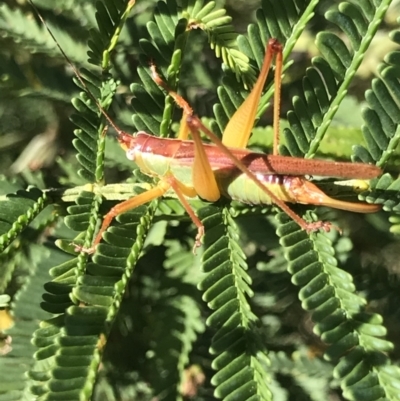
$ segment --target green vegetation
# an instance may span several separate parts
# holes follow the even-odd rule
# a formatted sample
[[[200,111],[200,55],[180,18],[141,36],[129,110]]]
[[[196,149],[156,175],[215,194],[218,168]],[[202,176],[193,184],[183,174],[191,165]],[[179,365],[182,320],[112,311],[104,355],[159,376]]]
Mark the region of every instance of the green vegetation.
[[[398,354],[392,351],[399,343],[398,234],[400,230],[399,206],[398,151],[400,112],[399,54],[400,32],[393,17],[399,9],[388,10],[391,0],[365,0],[339,3],[299,0],[225,3],[196,0],[141,1],[107,0],[96,3],[74,0],[34,1],[67,56],[79,69],[88,87],[117,125],[129,132],[144,130],[157,136],[174,137],[181,114],[170,97],[152,81],[149,66],[151,60],[172,87],[183,95],[213,131],[219,135],[258,75],[268,38],[275,37],[284,44],[285,75],[282,104],[283,132],[280,153],[300,157],[325,157],[377,164],[386,172],[357,194],[354,186],[325,180],[320,185],[337,196],[356,198],[383,205],[383,211],[367,217],[334,210],[295,205],[290,206],[306,218],[329,220],[343,229],[343,236],[336,231],[307,234],[275,207],[260,208],[222,200],[212,205],[197,199],[191,202],[205,226],[204,246],[193,256],[192,249],[196,230],[177,199],[167,197],[117,217],[93,256],[75,252],[75,243],[90,247],[102,217],[112,206],[151,185],[152,179],[139,172],[116,143],[95,103],[76,80],[68,64],[29,3],[5,1],[0,6],[0,286],[0,320],[0,330],[4,331],[0,349],[0,400],[48,400],[215,400],[399,400],[400,374]],[[249,145],[270,153],[271,135],[270,104],[274,84],[269,80],[258,111],[260,120]]]

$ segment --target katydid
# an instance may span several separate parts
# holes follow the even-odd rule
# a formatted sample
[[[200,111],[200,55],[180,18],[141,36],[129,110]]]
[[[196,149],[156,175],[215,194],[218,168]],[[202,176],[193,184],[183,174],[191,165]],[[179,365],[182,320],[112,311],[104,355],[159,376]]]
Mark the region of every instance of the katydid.
[[[131,136],[117,127],[92,94],[78,72],[56,41],[57,46],[70,64],[79,80],[108,122],[117,131],[117,139],[126,152],[128,158],[135,161],[143,173],[151,176],[158,180],[154,187],[136,196],[116,205],[105,215],[101,227],[90,248],[77,247],[77,250],[92,253],[115,216],[165,195],[172,189],[185,208],[198,230],[194,248],[200,246],[204,231],[204,226],[189,204],[187,198],[200,197],[213,203],[223,196],[250,204],[276,204],[285,212],[303,229],[309,232],[321,229],[328,231],[334,226],[328,222],[307,222],[290,209],[285,202],[320,205],[361,213],[373,213],[380,209],[379,205],[343,201],[330,198],[303,176],[308,174],[333,177],[367,179],[376,177],[381,174],[380,168],[368,164],[305,159],[278,155],[280,85],[282,69],[282,46],[274,39],[269,39],[262,68],[258,79],[249,95],[230,120],[224,132],[221,140],[207,128],[193,112],[188,103],[179,95],[170,89],[157,73],[154,65],[151,66],[153,79],[171,95],[179,107],[183,109],[180,131],[177,139],[161,138],[150,135],[142,131]],[[257,106],[273,59],[276,54],[275,81],[274,140],[273,155],[255,152],[245,149],[254,124]],[[212,144],[203,144],[200,137],[200,131],[210,138]],[[190,132],[192,140],[187,139]]]
[[[371,213],[380,210],[380,205],[340,201],[329,197],[303,176],[307,174],[345,178],[354,178],[369,179],[379,175],[381,171],[377,166],[358,163],[338,162],[304,159],[277,155],[279,128],[278,124],[279,112],[277,105],[274,112],[274,155],[269,155],[249,151],[245,148],[253,126],[257,107],[261,94],[274,54],[277,53],[275,104],[279,105],[280,82],[282,67],[282,46],[272,38],[268,44],[261,73],[251,93],[232,117],[223,134],[222,141],[205,127],[186,101],[163,82],[156,72],[155,66],[151,66],[154,80],[169,93],[183,110],[180,133],[177,139],[158,138],[143,132],[130,135],[120,130],[112,124],[117,131],[119,144],[125,149],[128,158],[135,161],[143,173],[153,176],[159,180],[155,187],[146,192],[113,207],[107,214],[91,248],[86,250],[92,252],[94,246],[101,241],[102,235],[115,216],[165,194],[171,189],[175,192],[198,229],[195,246],[199,246],[204,232],[203,226],[188,203],[186,197],[198,196],[211,202],[217,201],[221,195],[250,204],[276,204],[304,229],[309,232],[322,228],[328,232],[332,226],[330,222],[320,222],[308,223],[290,209],[285,202],[330,206],[335,208],[362,213]],[[214,144],[205,144],[201,142],[199,131],[205,133]],[[190,131],[193,141],[186,140]]]

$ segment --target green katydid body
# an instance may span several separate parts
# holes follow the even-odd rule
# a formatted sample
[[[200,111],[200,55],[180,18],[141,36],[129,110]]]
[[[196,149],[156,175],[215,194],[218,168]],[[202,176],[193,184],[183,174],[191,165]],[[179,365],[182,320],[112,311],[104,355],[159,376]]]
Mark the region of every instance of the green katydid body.
[[[263,154],[243,149],[228,149],[252,172],[263,185],[279,199],[285,202],[321,205],[352,211],[364,213],[374,212],[380,209],[379,205],[374,205],[341,201],[329,197],[302,175],[312,170],[315,175],[345,178],[362,178],[367,179],[375,177],[382,171],[376,166],[356,163],[340,162],[331,162]],[[193,181],[194,145],[193,141],[158,138],[144,132],[140,132],[133,136],[126,134],[120,135],[119,141],[127,151],[127,157],[137,163],[143,173],[160,178],[170,174],[179,182],[190,188],[194,187]],[[220,193],[229,198],[253,205],[268,204],[274,203],[269,194],[258,186],[245,174],[238,170],[232,161],[228,158],[215,145],[204,145],[205,152],[212,168]]]
[[[157,74],[155,66],[151,66],[152,76],[156,83],[164,88],[183,111],[179,135],[179,139],[158,138],[141,131],[133,136],[126,133],[116,127],[104,111],[103,114],[118,133],[118,140],[127,153],[128,159],[134,160],[143,172],[158,179],[157,184],[151,189],[113,207],[106,215],[91,248],[86,252],[93,252],[95,245],[101,241],[102,235],[116,215],[165,195],[171,190],[175,193],[198,229],[194,249],[200,245],[204,232],[204,226],[187,201],[187,197],[197,196],[214,203],[221,195],[250,204],[276,204],[294,220],[303,229],[309,232],[321,229],[328,231],[334,226],[327,221],[307,222],[287,207],[286,202],[320,205],[362,213],[372,213],[379,210],[381,206],[362,203],[346,202],[330,198],[303,176],[310,175],[363,179],[374,178],[381,174],[381,170],[375,166],[357,163],[344,163],[305,159],[281,156],[276,153],[279,136],[279,106],[274,109],[274,155],[251,152],[245,148],[253,125],[258,102],[274,53],[277,56],[275,74],[277,85],[274,104],[279,105],[279,92],[282,67],[282,47],[277,40],[271,39],[268,43],[262,70],[253,90],[232,117],[223,134],[222,140],[209,130],[193,112],[189,104],[166,84]],[[200,131],[207,135],[213,143],[209,145],[203,143],[200,136]],[[193,140],[187,140],[189,131]]]

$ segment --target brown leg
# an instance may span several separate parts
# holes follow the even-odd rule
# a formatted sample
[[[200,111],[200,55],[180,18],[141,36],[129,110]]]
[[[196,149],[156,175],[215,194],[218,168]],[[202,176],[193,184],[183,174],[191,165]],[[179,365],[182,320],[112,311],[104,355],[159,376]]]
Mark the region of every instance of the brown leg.
[[[96,245],[101,242],[103,233],[105,232],[110,225],[112,221],[116,216],[126,212],[151,201],[164,195],[168,190],[172,188],[180,201],[189,215],[191,219],[198,229],[198,233],[195,240],[194,250],[201,245],[201,240],[204,235],[204,226],[189,204],[185,196],[192,197],[196,197],[196,191],[191,187],[185,185],[178,181],[172,174],[168,174],[160,180],[157,186],[141,194],[135,196],[114,206],[104,217],[101,227],[94,240],[90,248],[85,248],[80,246],[76,246],[76,250],[90,254],[94,252]]]
[[[275,50],[276,57],[275,64],[275,68],[274,83],[275,87],[274,96],[274,103],[273,126],[274,133],[273,144],[273,155],[278,155],[279,153],[278,146],[279,148],[280,134],[280,117],[281,95],[282,72],[283,66],[283,60],[282,47],[280,44]]]
[[[142,205],[162,196],[167,192],[171,185],[164,181],[160,181],[157,186],[141,194],[135,196],[114,206],[104,217],[102,225],[93,242],[90,248],[86,248],[78,246],[76,247],[76,251],[79,251],[91,254],[93,253],[97,244],[99,244],[102,238],[102,234],[106,231],[109,226],[114,218],[118,215],[133,209],[137,207]]]
[[[181,108],[186,116],[190,116],[193,115],[193,110],[187,101],[181,96],[176,92],[171,89],[162,79],[157,72],[154,64],[151,64],[150,67],[152,73],[152,77],[155,82],[160,86],[165,89],[168,93],[174,100],[177,105]]]

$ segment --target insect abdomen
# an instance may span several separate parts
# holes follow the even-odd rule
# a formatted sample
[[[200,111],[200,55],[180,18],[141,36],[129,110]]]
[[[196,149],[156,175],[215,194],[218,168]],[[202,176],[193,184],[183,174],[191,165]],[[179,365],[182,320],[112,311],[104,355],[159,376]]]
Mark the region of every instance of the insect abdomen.
[[[245,174],[239,174],[234,177],[226,177],[222,176],[217,173],[217,179],[221,192],[227,197],[245,203],[253,205],[272,204],[270,196],[263,191],[251,180]],[[257,178],[278,198],[286,202],[293,202],[294,200],[290,193],[291,180],[295,178],[299,180],[299,177],[284,176],[271,174],[272,175],[257,175]]]

